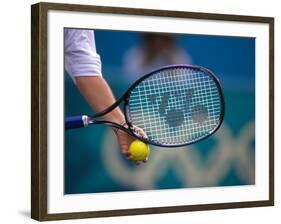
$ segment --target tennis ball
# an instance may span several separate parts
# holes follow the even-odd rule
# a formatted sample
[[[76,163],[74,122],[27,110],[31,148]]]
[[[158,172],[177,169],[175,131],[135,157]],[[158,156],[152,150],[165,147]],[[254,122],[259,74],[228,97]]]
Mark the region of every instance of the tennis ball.
[[[130,153],[135,161],[142,161],[146,159],[149,156],[150,152],[149,146],[145,143],[139,140],[136,140],[132,142],[129,149]]]

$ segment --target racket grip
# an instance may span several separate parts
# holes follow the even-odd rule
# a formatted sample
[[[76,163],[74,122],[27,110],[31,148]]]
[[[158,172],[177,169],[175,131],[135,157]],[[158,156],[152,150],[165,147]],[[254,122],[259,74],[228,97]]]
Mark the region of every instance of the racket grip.
[[[78,115],[80,116],[75,116],[67,117],[65,120],[65,129],[71,129],[80,128],[88,126],[88,121],[89,119],[87,115]]]

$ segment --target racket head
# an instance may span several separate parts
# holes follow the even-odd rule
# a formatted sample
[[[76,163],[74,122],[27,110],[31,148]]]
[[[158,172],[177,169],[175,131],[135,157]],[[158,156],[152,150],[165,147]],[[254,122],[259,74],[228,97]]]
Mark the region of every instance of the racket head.
[[[219,80],[210,70],[199,66],[181,64],[179,65],[172,65],[159,68],[145,75],[135,82],[127,91],[124,98],[124,111],[126,122],[132,135],[147,143],[158,146],[165,147],[179,147],[195,143],[208,137],[217,131],[221,125],[223,121],[225,111],[224,96]],[[144,138],[135,133],[134,125],[141,128],[146,132],[148,138]]]

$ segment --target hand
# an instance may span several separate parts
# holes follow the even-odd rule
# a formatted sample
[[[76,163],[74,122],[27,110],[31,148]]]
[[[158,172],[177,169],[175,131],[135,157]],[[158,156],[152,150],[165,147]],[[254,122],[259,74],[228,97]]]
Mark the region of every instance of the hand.
[[[133,160],[133,159],[129,151],[130,144],[137,138],[133,137],[120,129],[114,130],[117,137],[118,143],[120,147],[121,151],[128,160]],[[147,137],[145,133],[142,129],[135,126],[134,125],[134,130],[140,135],[146,138]],[[142,162],[140,161],[134,161],[136,165],[138,165]],[[147,158],[146,160],[142,161],[143,163],[147,162]],[[128,126],[126,125],[123,126],[126,128],[128,128]]]

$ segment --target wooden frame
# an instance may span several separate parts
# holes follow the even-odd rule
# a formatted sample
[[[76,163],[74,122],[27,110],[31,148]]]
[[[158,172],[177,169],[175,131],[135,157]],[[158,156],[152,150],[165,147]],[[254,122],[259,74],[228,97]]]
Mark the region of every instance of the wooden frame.
[[[47,3],[39,3],[32,6],[31,17],[31,26],[32,30],[31,35],[32,41],[31,52],[32,62],[31,66],[32,84],[32,98],[31,103],[32,119],[31,123],[32,145],[31,184],[32,188],[31,213],[31,218],[42,221],[49,220],[68,219],[83,218],[132,215],[177,212],[218,209],[247,207],[264,206],[272,206],[274,203],[274,18],[267,17],[244,16],[187,12],[169,11],[141,9],[78,5]],[[214,20],[238,21],[245,22],[265,23],[269,25],[269,75],[270,103],[269,112],[270,116],[269,125],[269,200],[261,201],[256,201],[214,204],[195,205],[152,208],[131,209],[127,210],[99,211],[80,212],[76,213],[48,214],[47,189],[47,156],[48,152],[47,147],[47,106],[47,16],[48,10],[59,10],[89,12],[98,12],[102,13],[140,15],[149,16],[157,16]]]

